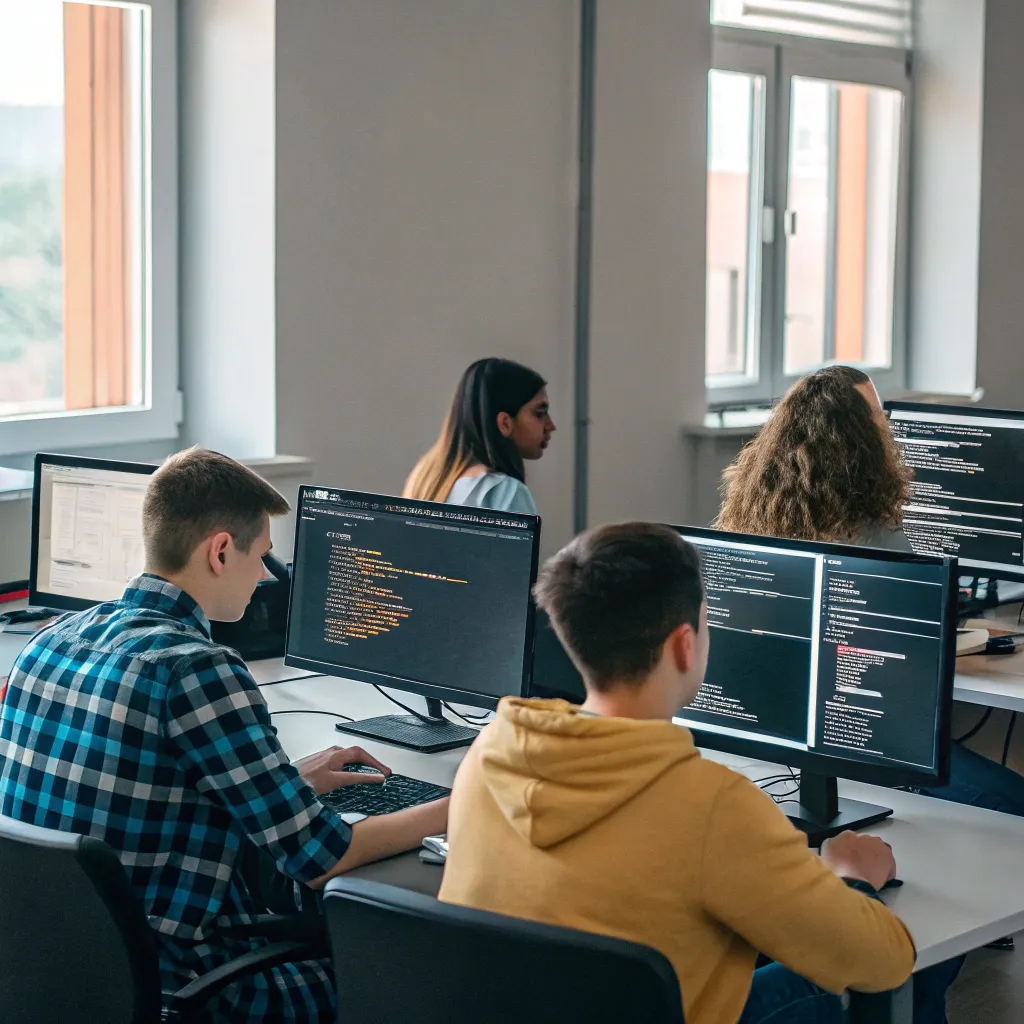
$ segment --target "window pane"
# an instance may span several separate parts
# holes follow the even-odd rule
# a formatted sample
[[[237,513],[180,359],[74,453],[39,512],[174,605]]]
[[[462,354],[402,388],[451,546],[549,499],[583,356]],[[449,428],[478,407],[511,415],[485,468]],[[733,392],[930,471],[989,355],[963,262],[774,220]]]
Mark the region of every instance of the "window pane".
[[[144,404],[144,238],[143,177],[148,128],[144,110],[146,9],[43,0],[0,0],[0,417],[86,408]]]
[[[825,360],[827,256],[829,223],[831,104],[831,89],[828,83],[794,78],[792,88],[788,188],[786,273],[785,374],[792,374],[820,364]]]
[[[900,140],[903,97],[899,90],[794,77],[792,84],[788,184],[784,372],[790,376],[834,360],[888,368],[892,361]]]
[[[765,83],[762,76],[712,70],[709,77],[707,213],[707,307],[706,371],[709,384],[720,385],[756,376],[760,312],[761,272],[761,212],[763,205],[763,118]]]

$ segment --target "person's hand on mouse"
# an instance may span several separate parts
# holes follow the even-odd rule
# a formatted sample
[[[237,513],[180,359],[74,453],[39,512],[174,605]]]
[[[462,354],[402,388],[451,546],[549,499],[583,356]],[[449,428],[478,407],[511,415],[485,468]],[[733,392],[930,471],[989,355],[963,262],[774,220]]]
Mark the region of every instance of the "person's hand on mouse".
[[[859,834],[851,831],[847,831],[823,843],[821,850],[821,857],[837,876],[848,879],[864,881],[879,891],[896,876],[896,863],[890,846],[879,837]]]
[[[390,769],[360,747],[343,748],[334,746],[294,762],[294,767],[317,794],[326,794],[345,785],[382,784],[392,773]],[[378,770],[370,773],[344,771],[346,765],[365,765]]]

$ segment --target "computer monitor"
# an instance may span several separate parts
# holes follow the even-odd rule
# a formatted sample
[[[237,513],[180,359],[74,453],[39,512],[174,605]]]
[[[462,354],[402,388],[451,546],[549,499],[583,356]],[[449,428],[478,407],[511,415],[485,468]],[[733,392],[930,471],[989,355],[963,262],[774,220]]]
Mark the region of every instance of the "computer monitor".
[[[340,730],[422,750],[442,750],[471,743],[477,731],[449,723],[442,714],[442,699],[492,710],[502,696],[526,694],[532,666],[534,617],[530,595],[537,571],[540,524],[539,517],[304,485],[299,493],[285,662],[289,665],[404,691],[428,698],[426,716],[391,715],[338,726]]]
[[[705,681],[696,699],[674,719],[692,730],[699,745],[801,769],[799,802],[782,807],[815,844],[846,829],[862,827],[892,814],[888,808],[838,799],[836,777],[888,786],[943,783],[947,780],[956,628],[956,560],[848,546],[783,540],[684,527],[675,528],[700,551],[710,627],[710,657]]]
[[[959,565],[977,576],[1022,581],[1024,577],[1024,413],[905,402],[889,402],[885,404],[893,434],[907,464],[914,470],[913,497],[903,510],[903,529],[915,553],[958,557]]]
[[[157,467],[153,465],[37,453],[34,468],[29,596],[30,605],[61,610],[79,610],[122,597],[126,582],[143,570],[144,556],[141,522],[142,500],[150,477]]]

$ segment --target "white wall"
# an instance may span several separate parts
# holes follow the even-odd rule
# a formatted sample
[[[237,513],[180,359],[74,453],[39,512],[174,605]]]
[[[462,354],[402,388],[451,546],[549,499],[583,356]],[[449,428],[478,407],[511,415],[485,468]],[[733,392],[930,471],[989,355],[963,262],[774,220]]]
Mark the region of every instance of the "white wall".
[[[277,0],[277,231],[278,443],[280,450],[314,457],[322,482],[393,493],[437,434],[459,373],[475,358],[495,354],[520,359],[548,377],[555,420],[562,428],[543,462],[528,471],[550,538],[566,538],[571,528],[571,374],[577,4],[569,0]]]
[[[275,352],[275,131],[275,0],[184,0],[180,9],[181,47],[185,58],[181,81],[181,282],[182,382],[186,405],[182,439],[185,444],[198,443],[240,458],[266,457],[276,452]]]
[[[985,0],[916,0],[913,66],[913,148],[909,299],[909,385],[915,389],[967,394],[975,387],[978,333],[979,239],[981,184]]]
[[[699,422],[704,410],[706,126],[706,89],[711,47],[707,5],[669,0],[634,0],[598,4],[596,78],[594,259],[592,289],[591,427],[589,504],[591,523],[635,517],[686,523],[693,515],[693,495],[689,494],[691,448],[682,435],[683,422]]]

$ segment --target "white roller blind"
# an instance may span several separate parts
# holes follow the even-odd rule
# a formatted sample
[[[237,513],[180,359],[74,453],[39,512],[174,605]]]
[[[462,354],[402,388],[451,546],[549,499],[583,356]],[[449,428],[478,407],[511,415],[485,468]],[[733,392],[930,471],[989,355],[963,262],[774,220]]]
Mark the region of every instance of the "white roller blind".
[[[753,30],[789,33],[848,42],[910,49],[912,41],[912,0],[711,0],[711,16],[713,24],[742,27]]]

